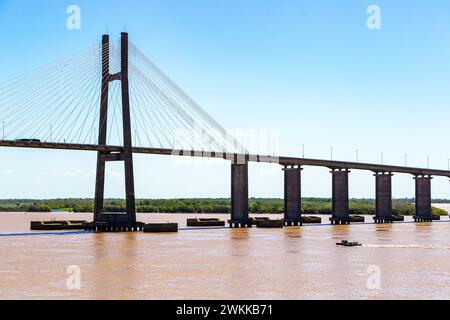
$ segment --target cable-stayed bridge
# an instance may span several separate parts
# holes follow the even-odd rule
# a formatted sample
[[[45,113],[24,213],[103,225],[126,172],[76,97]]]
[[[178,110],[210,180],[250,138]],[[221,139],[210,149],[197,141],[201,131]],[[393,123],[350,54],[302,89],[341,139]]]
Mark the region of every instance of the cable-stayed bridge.
[[[304,166],[317,166],[330,168],[332,174],[333,224],[350,224],[348,181],[350,169],[374,171],[376,179],[376,223],[388,223],[394,221],[392,210],[392,174],[397,173],[412,174],[416,185],[416,221],[431,221],[431,181],[433,176],[450,177],[450,171],[396,166],[251,154],[216,121],[175,84],[130,41],[127,33],[122,33],[120,39],[111,42],[109,35],[103,35],[101,43],[4,83],[0,85],[0,95],[1,147],[73,150],[98,152],[96,178],[94,224],[109,224],[121,226],[121,230],[134,230],[137,224],[136,217],[133,164],[133,153],[210,158],[220,158],[231,162],[232,182],[231,188],[232,210],[231,227],[250,227],[248,203],[248,162],[274,163],[282,166],[285,173],[285,226],[301,226],[301,172]],[[126,212],[121,215],[104,212],[105,163],[109,161],[123,161],[125,168]]]

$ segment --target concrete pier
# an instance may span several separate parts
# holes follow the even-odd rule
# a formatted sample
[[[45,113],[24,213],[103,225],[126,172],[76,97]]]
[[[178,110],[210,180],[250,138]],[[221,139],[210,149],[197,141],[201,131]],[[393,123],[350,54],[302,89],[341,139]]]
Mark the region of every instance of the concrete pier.
[[[416,214],[414,218],[416,222],[433,222],[432,216],[431,199],[431,184],[432,176],[415,176],[416,190]]]
[[[349,188],[348,177],[350,171],[346,169],[335,169],[331,171],[332,175],[332,217],[330,220],[332,224],[350,224],[351,220],[349,213]]]
[[[252,228],[252,222],[249,218],[248,191],[248,163],[241,164],[232,163],[231,176],[231,212],[231,219],[229,222],[231,228]]]
[[[284,220],[284,226],[302,226],[301,211],[301,173],[302,169],[297,166],[291,166],[283,168],[285,177],[284,178],[284,209],[285,213]]]
[[[392,178],[393,174],[389,173],[375,173],[376,183],[376,215],[374,218],[375,223],[393,223],[394,219],[392,211]]]

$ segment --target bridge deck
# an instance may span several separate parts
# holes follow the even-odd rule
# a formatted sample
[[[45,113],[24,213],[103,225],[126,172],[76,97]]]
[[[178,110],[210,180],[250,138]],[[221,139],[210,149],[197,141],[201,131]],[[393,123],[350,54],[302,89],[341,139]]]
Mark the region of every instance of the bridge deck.
[[[450,171],[444,170],[430,169],[398,166],[351,162],[287,157],[277,157],[258,155],[250,155],[209,152],[152,148],[143,148],[133,147],[133,153],[142,154],[152,154],[156,155],[196,157],[209,158],[219,158],[228,160],[239,159],[244,159],[251,162],[270,163],[276,163],[285,166],[311,166],[324,167],[332,169],[364,170],[376,172],[404,173],[414,175],[422,175],[450,177]],[[116,152],[121,152],[124,148],[120,146],[108,146],[81,144],[58,143],[38,142],[26,142],[5,140],[0,142],[0,147],[45,149],[66,150]]]

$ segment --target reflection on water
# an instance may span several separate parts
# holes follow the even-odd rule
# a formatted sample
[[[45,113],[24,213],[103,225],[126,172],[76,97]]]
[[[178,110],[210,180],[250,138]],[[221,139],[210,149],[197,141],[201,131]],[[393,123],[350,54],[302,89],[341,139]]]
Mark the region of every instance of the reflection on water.
[[[417,224],[412,223],[385,225],[363,224],[348,226],[317,226],[283,229],[249,229],[237,230],[225,229],[181,231],[177,234],[145,234],[141,233],[60,235],[37,236],[0,237],[0,299],[36,299],[40,298],[63,299],[383,299],[450,298],[450,222]],[[51,219],[56,214],[0,214],[0,234],[29,232],[29,221]],[[67,268],[70,264],[81,268],[81,289],[71,291],[66,288]],[[163,215],[140,215],[139,220],[161,222],[174,221],[185,227],[186,219],[192,215]],[[381,272],[381,290],[372,290],[367,287],[368,271],[370,266],[377,266]],[[347,248],[335,246],[342,240],[359,241],[364,247]],[[63,215],[58,219],[90,219],[91,215]],[[212,216],[226,220],[227,216]]]

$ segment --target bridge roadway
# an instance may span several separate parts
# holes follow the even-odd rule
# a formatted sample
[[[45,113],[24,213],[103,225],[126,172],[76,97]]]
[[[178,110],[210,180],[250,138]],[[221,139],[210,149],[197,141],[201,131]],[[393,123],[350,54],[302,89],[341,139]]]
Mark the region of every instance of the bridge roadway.
[[[398,166],[338,161],[287,157],[279,157],[256,155],[251,155],[195,151],[176,150],[156,148],[145,148],[133,147],[133,153],[140,154],[151,154],[155,155],[196,157],[209,158],[219,158],[229,160],[237,159],[243,161],[244,159],[249,162],[270,163],[275,163],[284,166],[309,166],[324,167],[336,170],[362,170],[371,171],[377,173],[404,173],[416,176],[433,176],[450,177],[450,171],[444,170],[430,169]],[[19,148],[49,149],[62,150],[94,151],[96,152],[100,151],[112,153],[121,153],[124,148],[120,146],[109,146],[82,144],[59,143],[39,142],[29,142],[5,140],[0,140],[0,147]]]

